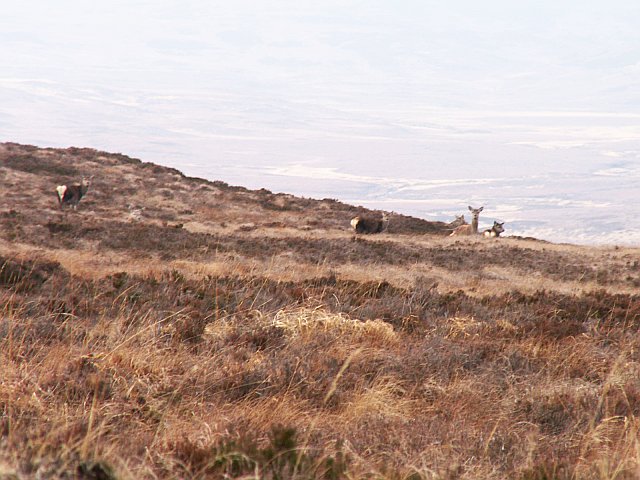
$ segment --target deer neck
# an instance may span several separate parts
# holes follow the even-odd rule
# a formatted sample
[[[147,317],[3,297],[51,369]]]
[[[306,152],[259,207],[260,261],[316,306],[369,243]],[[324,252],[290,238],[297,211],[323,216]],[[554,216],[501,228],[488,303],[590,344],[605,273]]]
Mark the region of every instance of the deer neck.
[[[478,215],[474,215],[472,221],[471,226],[474,233],[477,233],[478,229],[479,217]]]

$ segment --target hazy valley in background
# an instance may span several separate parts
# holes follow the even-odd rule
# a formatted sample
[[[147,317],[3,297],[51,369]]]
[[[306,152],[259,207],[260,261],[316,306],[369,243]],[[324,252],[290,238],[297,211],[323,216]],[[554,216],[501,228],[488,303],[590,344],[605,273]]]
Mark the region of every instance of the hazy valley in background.
[[[639,208],[636,191],[640,173],[640,63],[638,22],[640,8],[631,2],[593,3],[574,9],[545,2],[523,2],[516,6],[494,1],[480,7],[464,1],[446,6],[431,2],[329,2],[320,7],[292,2],[240,3],[191,2],[186,6],[172,0],[158,7],[142,0],[99,6],[68,0],[54,6],[36,0],[11,6],[0,21],[0,140],[47,146],[85,146],[120,152],[206,178],[318,198],[327,197],[433,220],[449,220],[473,206],[485,205],[481,226],[505,220],[508,234],[587,244],[640,244]]]

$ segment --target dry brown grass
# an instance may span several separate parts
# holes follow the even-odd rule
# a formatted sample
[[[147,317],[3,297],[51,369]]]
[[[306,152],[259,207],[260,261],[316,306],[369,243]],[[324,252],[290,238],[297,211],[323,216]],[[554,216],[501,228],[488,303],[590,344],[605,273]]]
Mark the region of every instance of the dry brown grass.
[[[444,298],[432,292],[435,318],[423,317],[394,326],[375,317],[359,320],[340,312],[332,313],[317,300],[323,289],[332,290],[331,285],[306,287],[304,305],[273,310],[255,300],[260,289],[273,289],[267,282],[240,278],[231,289],[244,288],[242,296],[252,299],[231,309],[197,312],[191,299],[170,309],[145,297],[159,290],[170,303],[204,283],[167,273],[162,280],[123,279],[110,294],[110,281],[81,281],[66,277],[61,290],[42,292],[35,313],[28,294],[6,290],[2,353],[5,444],[24,476],[75,471],[88,462],[104,461],[121,475],[137,478],[155,475],[198,477],[232,471],[253,472],[268,448],[272,428],[280,424],[297,431],[296,447],[314,467],[339,454],[349,459],[347,470],[357,476],[369,473],[401,478],[412,472],[425,478],[499,478],[512,475],[530,478],[631,478],[638,465],[636,417],[640,404],[636,337],[619,328],[592,325],[577,337],[530,323],[526,316],[521,319],[482,317],[466,314],[440,317],[437,313]],[[102,292],[83,307],[95,311],[94,315],[56,311],[86,290]],[[231,447],[248,458],[247,465],[215,467],[209,463]],[[230,293],[219,278],[209,279],[205,299],[218,287],[221,298]],[[339,283],[328,295],[341,297]],[[285,476],[304,476],[309,473],[290,471]]]
[[[635,249],[591,248],[509,239],[492,242],[413,233],[439,227],[397,217],[396,232],[354,239],[347,222],[358,209],[329,200],[316,201],[186,178],[171,170],[87,149],[50,150],[7,144],[0,147],[0,180],[5,186],[28,180],[30,187],[0,200],[0,479],[19,478],[262,478],[521,479],[631,479],[640,476],[640,343],[639,251]],[[99,180],[76,212],[58,212],[50,186],[65,180],[63,170],[96,173]],[[129,222],[125,205],[131,202],[146,207],[141,222]],[[108,188],[119,178],[124,197],[112,197]]]

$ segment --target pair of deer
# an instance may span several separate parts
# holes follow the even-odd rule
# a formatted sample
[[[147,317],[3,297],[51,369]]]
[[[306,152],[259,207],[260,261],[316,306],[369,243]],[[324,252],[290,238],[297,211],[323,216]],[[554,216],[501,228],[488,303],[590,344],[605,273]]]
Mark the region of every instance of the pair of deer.
[[[452,232],[450,236],[468,236],[478,234],[478,229],[479,215],[482,211],[483,207],[476,209],[470,206],[468,207],[472,214],[472,220],[471,224],[463,224],[456,227]],[[504,231],[504,222],[500,223],[495,221],[493,227],[484,231],[482,235],[486,237],[499,237]],[[455,220],[464,222],[464,216],[458,218]]]

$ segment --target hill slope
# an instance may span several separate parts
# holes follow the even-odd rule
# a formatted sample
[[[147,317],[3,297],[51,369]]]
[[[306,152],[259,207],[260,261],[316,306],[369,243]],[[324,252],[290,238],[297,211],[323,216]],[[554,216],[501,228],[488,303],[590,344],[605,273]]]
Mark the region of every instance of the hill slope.
[[[4,143],[0,147],[0,295],[4,312],[0,321],[0,476],[14,474],[19,478],[170,478],[235,477],[257,473],[266,478],[337,478],[370,475],[401,478],[635,478],[639,470],[640,360],[638,356],[640,250],[579,247],[520,239],[448,238],[445,225],[394,214],[387,233],[353,239],[348,219],[367,210],[328,199],[313,200],[189,178],[172,169],[89,149],[47,149]],[[58,210],[54,186],[78,180],[81,175],[94,175],[94,183],[76,211]]]

